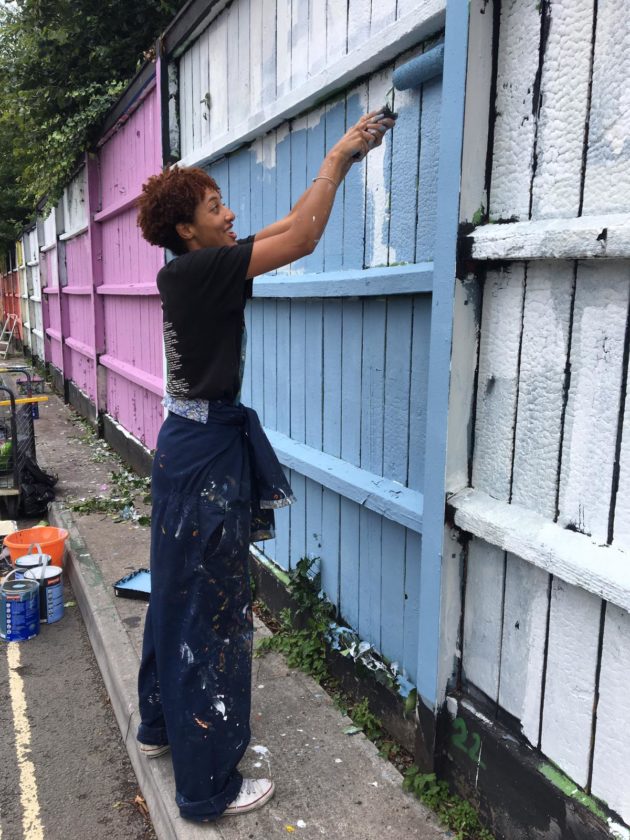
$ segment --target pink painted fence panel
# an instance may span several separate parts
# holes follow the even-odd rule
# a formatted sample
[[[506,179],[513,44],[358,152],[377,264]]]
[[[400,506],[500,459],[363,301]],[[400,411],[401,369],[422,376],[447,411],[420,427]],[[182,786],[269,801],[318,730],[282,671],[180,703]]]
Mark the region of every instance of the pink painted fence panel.
[[[62,330],[61,323],[58,258],[57,246],[40,253],[40,269],[42,288],[43,312],[45,341],[44,345],[45,361],[51,363],[59,370],[63,370]]]
[[[63,299],[60,303],[67,311],[67,333],[64,337],[67,350],[65,357],[68,366],[64,371],[65,378],[71,380],[91,401],[96,402],[95,354],[94,343],[95,337],[94,314],[91,295],[93,281],[89,248],[88,234],[84,233],[66,242],[65,252],[67,284],[62,290]]]
[[[96,218],[101,227],[102,247],[102,285],[96,289],[103,306],[105,354],[101,356],[100,363],[107,371],[107,413],[149,449],[154,449],[162,418],[163,364],[161,310],[155,279],[163,260],[163,251],[147,244],[142,238],[136,222],[136,213],[133,203],[147,177],[161,171],[161,133],[158,91],[154,81],[145,90],[99,149],[101,209]]]

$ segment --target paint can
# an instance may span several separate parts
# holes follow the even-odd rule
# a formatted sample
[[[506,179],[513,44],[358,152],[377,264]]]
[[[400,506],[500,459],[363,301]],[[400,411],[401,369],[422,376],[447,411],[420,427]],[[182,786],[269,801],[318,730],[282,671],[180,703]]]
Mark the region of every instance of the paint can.
[[[43,553],[33,553],[24,555],[16,560],[14,565],[16,573],[15,578],[19,579],[24,577],[26,571],[42,566],[50,565],[51,561],[51,556]]]
[[[40,622],[50,624],[59,621],[64,615],[62,568],[46,565],[36,567],[25,572],[25,578],[39,583]]]
[[[0,637],[8,642],[28,640],[38,635],[40,628],[39,584],[35,581],[24,579],[7,579],[15,572],[10,572],[0,586]]]

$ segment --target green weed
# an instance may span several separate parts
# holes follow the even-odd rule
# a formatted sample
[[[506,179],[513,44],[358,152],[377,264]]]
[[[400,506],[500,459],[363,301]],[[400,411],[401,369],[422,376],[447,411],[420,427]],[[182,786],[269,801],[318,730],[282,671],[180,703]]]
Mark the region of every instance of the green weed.
[[[451,793],[447,783],[442,780],[438,780],[435,774],[423,774],[417,766],[413,765],[404,774],[403,788],[412,793],[429,808],[434,811],[443,825],[455,832],[455,840],[494,840],[493,835],[482,826],[475,808],[470,803]]]

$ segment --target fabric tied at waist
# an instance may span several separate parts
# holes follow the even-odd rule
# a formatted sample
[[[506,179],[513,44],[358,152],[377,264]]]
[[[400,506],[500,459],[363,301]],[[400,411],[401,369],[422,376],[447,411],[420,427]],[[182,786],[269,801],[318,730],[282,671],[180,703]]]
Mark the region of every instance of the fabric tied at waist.
[[[172,410],[163,427],[156,454],[156,467],[154,471],[155,493],[160,496],[161,478],[169,480],[163,489],[169,495],[173,493],[179,498],[193,497],[201,490],[205,498],[221,507],[232,506],[238,501],[251,504],[251,541],[274,539],[275,535],[273,510],[293,503],[295,498],[276,455],[262,427],[256,412],[251,408],[222,401],[207,401],[207,419],[204,423]]]

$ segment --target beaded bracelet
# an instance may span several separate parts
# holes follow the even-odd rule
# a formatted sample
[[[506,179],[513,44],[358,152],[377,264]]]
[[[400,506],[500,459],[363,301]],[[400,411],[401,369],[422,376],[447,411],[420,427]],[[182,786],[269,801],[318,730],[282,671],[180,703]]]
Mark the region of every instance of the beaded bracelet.
[[[318,176],[314,178],[313,179],[313,183],[318,180],[326,180],[331,182],[338,189],[339,185],[335,180],[328,176]]]

